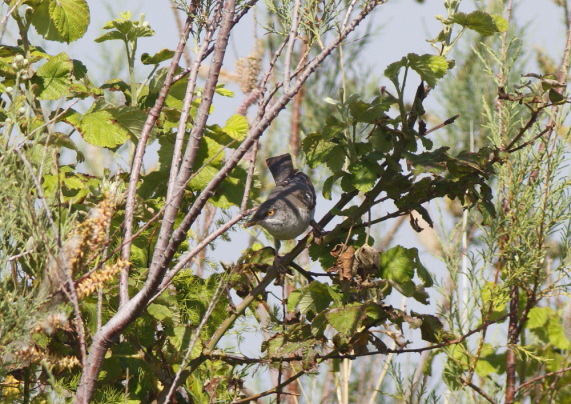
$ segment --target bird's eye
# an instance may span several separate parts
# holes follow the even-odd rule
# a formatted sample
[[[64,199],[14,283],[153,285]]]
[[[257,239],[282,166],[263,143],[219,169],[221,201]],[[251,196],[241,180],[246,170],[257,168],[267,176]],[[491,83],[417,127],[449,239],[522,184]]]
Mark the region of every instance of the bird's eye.
[[[273,216],[275,214],[275,210],[272,209],[272,210],[267,211],[267,216]]]

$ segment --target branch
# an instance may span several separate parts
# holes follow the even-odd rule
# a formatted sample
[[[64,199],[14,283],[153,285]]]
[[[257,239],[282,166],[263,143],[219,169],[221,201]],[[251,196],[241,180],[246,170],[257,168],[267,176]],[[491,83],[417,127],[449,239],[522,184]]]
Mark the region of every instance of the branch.
[[[164,82],[158,97],[146,120],[139,139],[133,160],[126,200],[123,240],[129,240],[123,245],[122,250],[121,258],[126,261],[130,261],[130,251],[133,229],[133,221],[137,186],[148,139],[163,107],[170,88],[173,82],[173,77],[182,55],[191,29],[192,21],[192,16],[188,16],[177,47]],[[119,285],[119,302],[120,306],[124,305],[129,299],[128,292],[128,283],[129,269],[127,266],[121,271]]]
[[[169,183],[169,189],[166,195],[171,195],[168,206],[165,212],[152,259],[147,282],[151,282],[158,287],[158,278],[166,268],[166,263],[173,259],[168,247],[173,243],[169,241],[173,232],[174,223],[180,207],[184,193],[177,191],[185,189],[193,171],[193,167],[206,124],[209,117],[217,82],[224,58],[233,21],[235,6],[235,0],[229,0],[223,3],[222,18],[214,49],[207,80],[202,95],[200,104],[193,125],[182,163],[174,181]],[[177,248],[182,240],[177,243]]]
[[[301,0],[295,0],[292,19],[292,23],[289,34],[287,49],[285,56],[284,78],[283,83],[284,93],[289,93],[290,89],[291,71],[290,73],[291,65],[291,60],[293,52],[295,41],[297,37],[297,32],[300,20],[299,11]]]
[[[186,266],[188,262],[192,260],[195,256],[209,244],[229,229],[238,222],[252,213],[254,209],[250,209],[240,213],[201,241],[191,252],[184,254],[173,268],[166,273],[162,281],[155,294],[151,299],[149,303],[156,299],[169,285],[176,274]]]
[[[300,377],[306,373],[304,369],[293,376],[284,381],[273,388],[266,391],[246,398],[232,401],[232,404],[247,403],[265,396],[276,393],[285,394],[289,394],[281,391],[281,390],[286,386]]]
[[[459,380],[464,384],[470,387],[488,401],[493,404],[496,404],[496,401],[494,400],[488,395],[480,388],[472,383],[460,377]]]
[[[548,377],[558,375],[571,371],[571,366],[570,366],[557,371],[550,372],[543,375],[538,376],[526,382],[519,385],[516,389],[516,391],[520,389],[527,388],[528,386],[541,380]]]

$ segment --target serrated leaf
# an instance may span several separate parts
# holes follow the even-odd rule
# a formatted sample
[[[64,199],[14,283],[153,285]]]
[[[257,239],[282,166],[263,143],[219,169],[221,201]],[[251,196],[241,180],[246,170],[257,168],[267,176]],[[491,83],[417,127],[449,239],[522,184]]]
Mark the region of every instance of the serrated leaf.
[[[113,148],[122,144],[129,138],[129,132],[122,125],[118,124],[115,117],[109,112],[105,110],[99,110],[94,112],[83,114],[75,113],[66,117],[65,121],[75,127],[80,133],[86,142],[96,146],[109,148]]]
[[[306,155],[307,164],[312,168],[314,168],[320,164],[328,162],[335,168],[344,164],[344,153],[342,148],[337,144],[325,139],[321,133],[311,133],[304,138],[302,142],[302,147]],[[329,162],[330,159],[334,161]]]
[[[563,329],[560,319],[556,317],[549,318],[549,321],[547,327],[547,331],[550,343],[551,343],[556,347],[563,350],[571,350],[571,342],[566,336]]]
[[[119,124],[129,131],[132,135],[136,137],[140,134],[142,130],[147,117],[146,113],[138,108],[130,106],[124,105],[124,106],[108,108],[104,109],[108,112],[116,119]]]
[[[68,43],[72,42],[82,37],[85,33],[89,25],[90,19],[89,7],[86,0],[50,0],[49,9],[50,16],[56,28],[63,39]]]
[[[316,281],[303,288],[296,291],[297,292],[292,298],[288,298],[288,310],[292,311],[296,309],[303,315],[313,314],[314,315],[319,313],[326,309],[332,301],[328,285]]]
[[[483,11],[478,10],[468,14],[457,12],[446,22],[449,23],[456,23],[462,26],[473,30],[484,36],[490,36],[496,33],[505,32],[508,27],[508,22],[502,17],[498,15],[491,15]]]
[[[244,140],[249,130],[249,126],[247,118],[243,115],[235,114],[228,119],[225,125],[222,130],[234,139],[238,141]]]
[[[68,94],[71,81],[71,73],[73,68],[73,64],[66,53],[61,53],[52,57],[43,65],[39,68],[34,77],[34,82],[38,83],[38,99],[56,100]]]
[[[400,284],[411,281],[414,275],[415,264],[413,252],[401,246],[395,246],[381,254],[381,261],[380,266],[381,278],[394,280],[398,284]]]
[[[547,322],[550,316],[553,316],[555,313],[553,309],[549,307],[533,307],[528,314],[528,318],[526,323],[526,327],[530,329],[534,329],[543,327]]]
[[[174,55],[174,51],[167,49],[162,49],[152,56],[146,52],[141,55],[141,62],[146,65],[157,65],[164,61],[171,59]]]
[[[330,325],[341,334],[349,335],[355,331],[360,324],[363,313],[362,307],[359,303],[354,305],[349,305],[345,307],[333,309],[326,312],[325,315]]]
[[[377,174],[373,171],[369,165],[362,162],[357,162],[350,165],[349,168],[350,173],[352,174],[351,181],[354,187],[358,190],[362,192],[367,192],[372,189],[377,179]]]
[[[435,55],[425,54],[420,56],[410,52],[407,56],[410,68],[417,72],[421,77],[430,87],[435,87],[437,79],[442,78],[446,73],[448,69],[448,62],[444,57]]]
[[[47,40],[51,40],[59,42],[65,42],[66,40],[60,33],[53,20],[50,13],[50,4],[56,0],[44,0],[33,6],[34,11],[30,20],[32,24],[40,36]]]

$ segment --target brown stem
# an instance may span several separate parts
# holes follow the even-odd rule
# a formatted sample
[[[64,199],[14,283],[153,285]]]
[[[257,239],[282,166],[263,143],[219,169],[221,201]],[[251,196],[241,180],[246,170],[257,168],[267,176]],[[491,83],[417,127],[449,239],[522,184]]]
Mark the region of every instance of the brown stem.
[[[158,97],[153,107],[149,112],[139,139],[133,160],[126,200],[125,211],[125,215],[123,239],[128,241],[122,246],[122,259],[126,261],[130,261],[130,251],[133,229],[133,222],[135,206],[137,186],[148,139],[164,105],[168,93],[173,81],[174,74],[178,65],[186,44],[192,25],[192,18],[190,15],[186,21],[177,48],[170,65],[165,80]],[[121,307],[129,300],[128,289],[128,283],[129,269],[127,266],[121,271],[119,285],[119,303]]]
[[[535,383],[545,378],[552,376],[560,375],[569,371],[571,371],[571,367],[567,367],[560,370],[547,373],[543,375],[538,376],[526,382],[521,384],[517,387],[516,391],[520,389],[526,388]]]
[[[493,404],[496,404],[496,401],[494,400],[479,387],[470,382],[467,381],[460,377],[460,381],[464,384],[470,387],[484,398],[489,402]]]
[[[511,298],[510,305],[508,333],[508,349],[506,355],[506,395],[505,404],[513,404],[515,399],[516,385],[516,345],[518,341],[518,316],[519,290],[517,285],[511,286],[510,297]]]

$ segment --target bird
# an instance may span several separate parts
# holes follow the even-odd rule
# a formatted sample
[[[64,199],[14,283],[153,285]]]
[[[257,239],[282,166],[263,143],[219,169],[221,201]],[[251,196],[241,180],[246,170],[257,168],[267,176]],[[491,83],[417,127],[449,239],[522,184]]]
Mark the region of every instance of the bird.
[[[270,193],[268,197],[257,209],[246,223],[245,227],[259,225],[268,231],[274,238],[276,255],[278,255],[282,240],[295,239],[305,231],[309,225],[317,225],[314,221],[316,198],[314,186],[306,174],[298,170],[294,169],[291,155],[288,153],[268,158],[265,162],[271,173],[275,183],[275,187]]]

